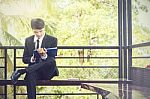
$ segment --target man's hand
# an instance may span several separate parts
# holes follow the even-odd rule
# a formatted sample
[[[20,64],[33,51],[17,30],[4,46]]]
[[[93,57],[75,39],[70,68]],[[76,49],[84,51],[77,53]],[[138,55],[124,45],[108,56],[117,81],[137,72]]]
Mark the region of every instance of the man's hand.
[[[41,48],[37,49],[37,50],[41,57],[44,56],[46,56],[47,52],[46,54],[46,49],[44,48]]]
[[[30,60],[31,63],[34,63],[36,61],[36,57],[35,59],[33,55]]]

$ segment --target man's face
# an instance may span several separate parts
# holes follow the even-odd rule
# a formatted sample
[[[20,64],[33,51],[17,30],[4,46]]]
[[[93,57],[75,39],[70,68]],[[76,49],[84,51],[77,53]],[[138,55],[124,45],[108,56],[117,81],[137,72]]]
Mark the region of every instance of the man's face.
[[[42,29],[33,29],[34,34],[39,38],[41,38],[45,33],[45,29],[44,28]]]

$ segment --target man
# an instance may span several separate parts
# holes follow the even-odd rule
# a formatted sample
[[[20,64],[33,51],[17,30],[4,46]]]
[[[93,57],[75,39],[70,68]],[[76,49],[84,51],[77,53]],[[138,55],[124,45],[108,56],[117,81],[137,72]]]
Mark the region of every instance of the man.
[[[18,79],[22,74],[26,73],[25,79],[27,83],[27,87],[28,99],[36,99],[36,81],[39,80],[47,80],[51,79],[55,76],[58,76],[58,70],[56,66],[55,58],[47,54],[46,48],[58,47],[57,46],[57,38],[47,35],[44,30],[45,24],[43,20],[39,18],[36,18],[31,20],[31,27],[33,31],[34,35],[30,36],[31,37],[26,38],[25,42],[25,46],[23,56],[23,62],[26,64],[28,64],[28,67],[24,69],[17,70],[12,74],[11,79],[14,84],[16,84]],[[37,50],[40,56],[40,58],[38,59],[35,58],[32,51]]]

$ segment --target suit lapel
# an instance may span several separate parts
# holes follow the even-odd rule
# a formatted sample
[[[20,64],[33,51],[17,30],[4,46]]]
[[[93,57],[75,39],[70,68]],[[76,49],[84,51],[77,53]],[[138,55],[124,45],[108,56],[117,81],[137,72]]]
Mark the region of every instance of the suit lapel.
[[[43,37],[41,48],[44,48],[45,46],[47,35],[45,33],[44,39]]]
[[[35,50],[35,45],[34,40],[34,36],[33,36],[31,41],[32,41],[31,45],[30,46],[31,50]]]

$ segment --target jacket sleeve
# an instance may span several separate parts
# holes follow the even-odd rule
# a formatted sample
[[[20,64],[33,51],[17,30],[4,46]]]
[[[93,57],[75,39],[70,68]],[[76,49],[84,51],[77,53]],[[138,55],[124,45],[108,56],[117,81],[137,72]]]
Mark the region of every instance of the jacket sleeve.
[[[57,47],[57,38],[54,38],[53,41],[52,47]]]
[[[32,55],[30,55],[29,51],[28,47],[29,49],[27,40],[26,38],[25,42],[25,46],[23,54],[23,59],[22,59],[25,64],[30,64],[31,63],[30,60]]]

